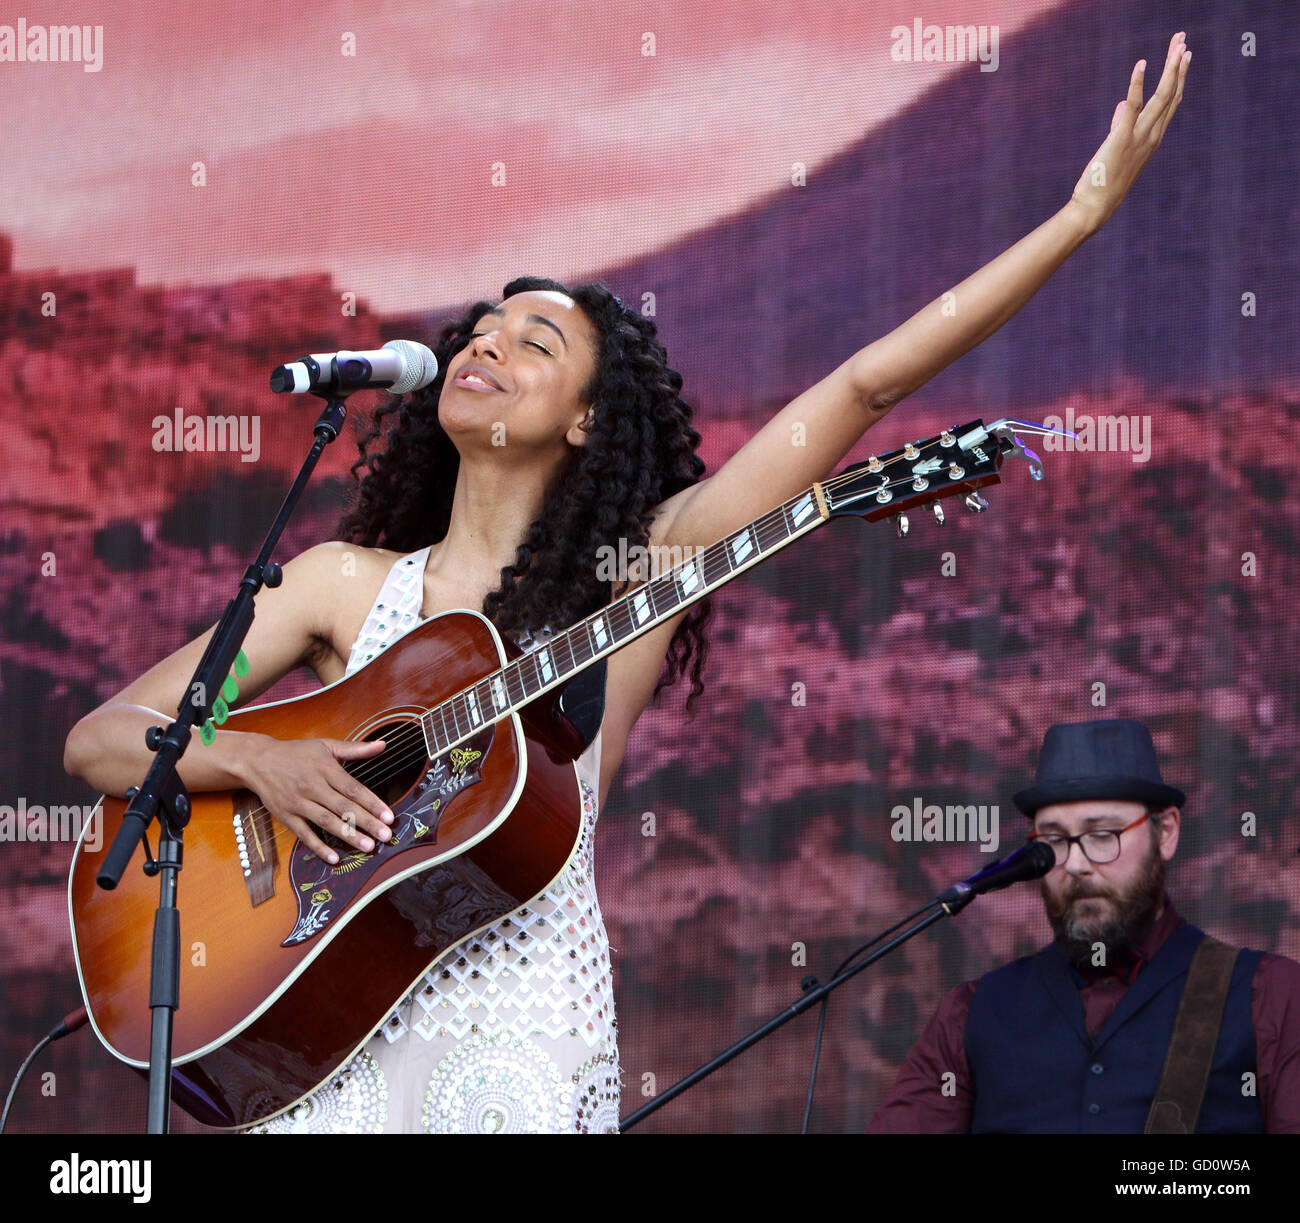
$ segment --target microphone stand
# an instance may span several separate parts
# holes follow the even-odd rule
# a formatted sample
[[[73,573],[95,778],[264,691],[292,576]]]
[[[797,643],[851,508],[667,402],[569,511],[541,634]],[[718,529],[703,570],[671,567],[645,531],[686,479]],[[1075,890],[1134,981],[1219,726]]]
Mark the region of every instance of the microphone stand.
[[[265,585],[278,588],[282,580],[281,565],[269,559],[326,445],[336,440],[346,414],[344,402],[351,393],[367,386],[366,375],[343,366],[333,357],[329,386],[308,392],[326,401],[314,428],[315,440],[273,523],[255,562],[246,570],[237,593],[227,605],[178,708],[178,716],[166,729],[150,726],[144,738],[155,757],[141,785],[125,792],[131,801],[95,882],[106,891],[116,888],[139,843],[144,840],[146,876],[161,875],[159,901],[154,923],[150,977],[151,1036],[147,1109],[147,1133],[168,1133],[171,1096],[173,1020],[179,1001],[180,914],[177,905],[178,877],[183,864],[183,832],[192,811],[186,789],[177,772],[177,763],[189,745],[192,724],[208,720],[213,704],[207,694],[220,693],[254,618],[254,595]],[[156,860],[150,853],[145,833],[155,816],[159,822],[159,846]]]
[[[986,888],[971,887],[968,881],[951,886],[924,907],[885,932],[890,933],[906,922],[913,921],[910,926],[859,963],[838,974],[825,984],[820,984],[813,975],[802,981],[803,997],[621,1121],[620,1132],[626,1131],[756,1043],[805,1011],[864,969],[945,916],[954,916]]]

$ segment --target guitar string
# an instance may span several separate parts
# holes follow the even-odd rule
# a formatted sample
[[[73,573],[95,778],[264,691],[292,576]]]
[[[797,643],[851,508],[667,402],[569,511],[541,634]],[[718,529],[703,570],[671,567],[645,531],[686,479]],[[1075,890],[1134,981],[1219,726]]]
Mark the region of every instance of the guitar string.
[[[413,724],[409,723],[390,736],[378,736],[385,738],[386,747],[382,757],[382,766],[386,771],[381,775],[373,775],[366,767],[367,761],[358,762],[355,772],[349,771],[349,775],[373,789],[380,783],[396,775],[416,762],[427,759],[427,751],[409,752],[404,749],[415,745],[413,741],[420,737]],[[775,511],[761,519],[755,527],[761,536],[772,523]],[[291,829],[273,833],[273,840],[294,836]],[[264,806],[252,809],[249,814],[255,816],[267,810]],[[336,833],[330,833],[332,839],[341,840]],[[352,852],[358,852],[355,846],[347,845]],[[380,845],[392,842],[377,841]],[[365,853],[374,851],[360,850]]]
[[[423,749],[409,755],[405,750],[414,741],[419,744],[424,740],[422,719],[417,719],[422,730],[400,731],[385,741],[386,746],[381,758],[382,763],[379,767],[388,769],[381,775],[372,775],[366,769],[367,761],[360,762],[355,773],[348,774],[371,788],[401,773],[417,761],[428,760],[428,754]],[[344,845],[351,854],[367,854],[379,851],[378,847],[391,843],[375,839],[376,849],[368,851],[353,846],[335,833],[328,833],[330,837]],[[782,505],[754,523],[756,531],[761,534],[783,510]],[[833,489],[847,481],[860,478],[860,473],[846,473],[823,482],[823,487]],[[297,838],[297,834],[282,826],[283,830],[272,833],[271,842]],[[897,481],[883,480],[880,488],[891,487],[906,482],[911,477],[904,477]],[[900,461],[909,461],[900,453],[880,461],[892,465]],[[247,813],[254,817],[265,812],[270,814],[263,805],[252,809]],[[939,438],[922,444],[918,454],[926,447],[939,444]],[[441,703],[449,705],[456,695]],[[426,673],[434,667],[426,667],[420,673]],[[326,831],[314,825],[318,832]],[[481,680],[474,687],[485,681]]]
[[[383,737],[386,745],[377,762],[377,768],[388,770],[374,774],[365,770],[370,761],[359,761],[355,772],[348,770],[345,762],[341,762],[350,775],[370,789],[392,779],[413,766],[415,762],[428,759],[423,724],[424,718],[463,695],[463,690],[430,709],[409,724],[412,728],[418,724],[419,730],[403,728],[390,738]],[[757,535],[771,525],[779,515],[783,517],[784,504],[756,520],[752,525]],[[822,482],[823,488],[832,490],[847,482],[861,478],[862,472],[846,472]],[[370,836],[376,846],[375,850],[365,851],[349,844],[332,831],[328,835],[342,842],[352,854],[377,852],[380,846],[392,844]],[[910,474],[895,480],[884,479],[879,487],[872,488],[872,493],[909,482],[915,477]],[[286,840],[297,840],[297,834],[282,825],[282,830],[273,833],[270,839],[273,844]],[[894,455],[879,459],[881,463],[891,465],[901,462],[915,462],[900,451]],[[246,814],[250,819],[264,813],[276,818],[265,806],[249,808]],[[925,448],[941,445],[940,437],[918,444],[918,457]],[[414,673],[422,676],[438,669],[438,664],[431,664]],[[489,677],[485,677],[470,687],[477,688]],[[312,827],[318,833],[324,830],[313,823]],[[503,719],[497,719],[486,725],[494,725]],[[407,750],[413,747],[417,749],[414,753]]]
[[[422,729],[402,730],[385,740],[386,746],[378,761],[378,768],[388,770],[376,775],[365,770],[370,761],[358,762],[357,771],[348,773],[371,789],[408,769],[417,761],[428,760],[428,755],[424,748],[423,718],[462,695],[458,692],[413,721]],[[833,489],[848,481],[861,479],[861,472],[847,472],[824,481],[823,488]],[[784,504],[765,515],[753,524],[757,534],[763,532],[784,510]],[[368,854],[376,852],[380,846],[391,844],[374,838],[376,849],[369,851],[361,850],[331,832],[329,836],[345,845],[350,854]],[[281,825],[282,830],[272,833],[271,842],[297,839],[297,834]],[[886,479],[873,492],[911,481],[913,477],[909,475],[893,481]],[[882,464],[915,461],[904,457],[901,451],[880,460]],[[251,817],[270,812],[262,805],[248,810],[247,814]],[[940,439],[936,438],[918,445],[918,455],[927,447],[939,445]],[[417,674],[427,674],[437,668],[437,663],[420,670]],[[407,753],[406,749],[412,746],[418,746],[416,753]],[[485,681],[480,680],[471,688],[476,688]],[[313,824],[316,832],[326,831]]]

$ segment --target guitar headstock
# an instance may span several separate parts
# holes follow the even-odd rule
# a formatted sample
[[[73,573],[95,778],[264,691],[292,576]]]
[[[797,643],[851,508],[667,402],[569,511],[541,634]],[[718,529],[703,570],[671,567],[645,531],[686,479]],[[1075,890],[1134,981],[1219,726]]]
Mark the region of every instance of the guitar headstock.
[[[961,495],[968,510],[979,513],[988,508],[988,502],[977,490],[1001,481],[1000,468],[1005,456],[1025,459],[1035,480],[1043,479],[1042,460],[1025,446],[1018,434],[1044,435],[1063,432],[1036,424],[1003,419],[986,426],[979,420],[945,430],[940,434],[846,468],[822,484],[829,516],[859,516],[873,522],[889,516],[896,519],[900,536],[909,530],[908,511],[931,504],[937,522],[944,522],[942,500]]]

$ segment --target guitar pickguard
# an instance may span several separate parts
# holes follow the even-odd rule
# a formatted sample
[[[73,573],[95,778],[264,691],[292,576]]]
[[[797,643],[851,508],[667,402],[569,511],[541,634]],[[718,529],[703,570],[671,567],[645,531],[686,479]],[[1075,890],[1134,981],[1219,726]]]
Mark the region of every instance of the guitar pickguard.
[[[371,874],[391,857],[415,846],[436,844],[439,824],[450,802],[462,791],[482,779],[482,768],[495,736],[494,724],[437,759],[428,761],[420,779],[400,801],[390,805],[395,817],[389,842],[377,842],[374,851],[363,852],[335,838],[318,834],[340,854],[340,860],[332,865],[307,848],[301,841],[295,841],[290,862],[290,878],[298,910],[296,924],[281,946],[293,946],[314,937],[332,921],[360,891]]]

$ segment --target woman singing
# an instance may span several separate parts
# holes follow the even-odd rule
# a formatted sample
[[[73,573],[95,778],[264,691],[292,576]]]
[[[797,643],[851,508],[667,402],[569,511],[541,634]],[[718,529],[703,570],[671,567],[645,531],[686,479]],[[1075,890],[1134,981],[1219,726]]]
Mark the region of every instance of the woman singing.
[[[245,651],[253,669],[239,686],[244,703],[304,663],[327,685],[359,669],[421,620],[453,609],[476,608],[526,650],[607,604],[629,584],[608,582],[595,558],[606,547],[686,550],[710,545],[827,476],[865,432],[906,396],[1007,321],[1116,208],[1158,145],[1179,103],[1190,57],[1181,32],[1172,38],[1160,85],[1144,106],[1140,62],[1106,139],[1060,211],[955,288],[955,313],[937,300],[886,336],[861,349],[769,420],[714,474],[705,478],[680,377],[668,364],[654,327],[598,284],[568,289],[550,280],[522,278],[507,284],[499,306],[479,301],[437,338],[438,379],[379,408],[354,470],[366,468],[334,541],[311,547],[284,565],[283,583],[260,591]],[[594,827],[639,714],[660,689],[690,674],[690,708],[700,693],[708,606],[701,602],[609,656],[599,728],[576,764],[585,809],[581,839],[569,866],[542,896],[443,953],[343,1071],[293,1107],[246,1132],[617,1131],[620,1083],[610,952],[591,872]],[[365,853],[390,837],[391,811],[342,766],[383,750],[382,742],[279,739],[221,729],[209,746],[194,740],[178,771],[190,791],[246,788],[316,855],[337,860],[321,830]],[[120,797],[149,767],[144,729],[159,722],[190,678],[207,643],[207,633],[170,656],[77,723],[66,740],[65,769],[100,790]],[[790,442],[797,421],[807,444]]]

